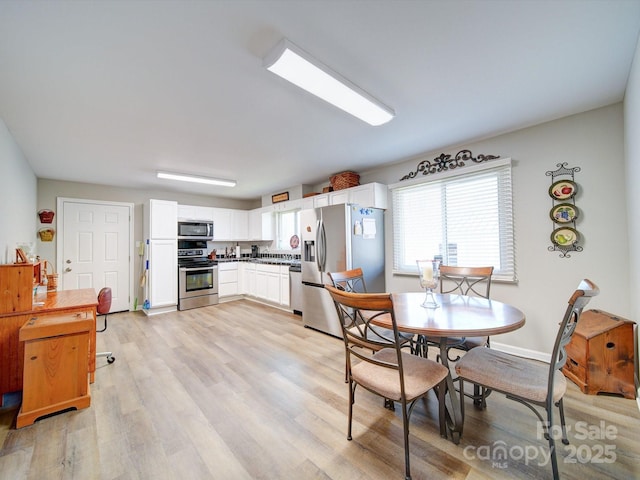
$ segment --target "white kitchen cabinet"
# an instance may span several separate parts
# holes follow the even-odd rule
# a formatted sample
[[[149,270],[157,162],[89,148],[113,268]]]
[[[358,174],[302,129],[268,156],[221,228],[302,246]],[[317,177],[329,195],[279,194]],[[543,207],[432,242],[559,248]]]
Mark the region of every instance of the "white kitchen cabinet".
[[[238,273],[237,277],[238,285],[238,295],[247,295],[248,293],[247,275],[246,270],[248,263],[244,262],[238,262]]]
[[[249,211],[248,219],[249,229],[249,240],[262,240],[262,209],[258,208]]]
[[[262,225],[261,234],[261,240],[275,240],[275,227],[274,212],[270,209],[267,211],[263,211],[261,215],[261,227]]]
[[[231,209],[219,208],[213,208],[214,236],[214,241],[224,241],[233,240],[233,226],[231,213]]]
[[[289,278],[289,265],[280,265],[280,303],[282,306],[289,307],[290,303]]]
[[[331,205],[345,204],[350,203],[350,189],[339,190],[328,194],[330,206]]]
[[[245,267],[244,271],[243,280],[245,294],[251,296],[257,296],[256,291],[256,264],[252,263],[244,263]]]
[[[150,303],[151,310],[161,307],[176,307],[178,298],[177,297],[178,292],[177,281],[178,274],[177,263],[177,240],[162,239],[160,240],[150,240],[148,247],[149,270],[148,273],[148,299]]]
[[[257,264],[256,269],[256,297],[266,300],[273,303],[280,304],[280,265]]]
[[[307,197],[302,199],[301,209],[310,209],[317,208],[329,205],[329,193],[320,194]]]
[[[246,210],[232,210],[232,224],[234,240],[249,240],[249,212]]]
[[[306,209],[317,208],[330,205],[345,204],[357,204],[364,207],[387,209],[388,202],[387,201],[388,190],[386,185],[378,183],[370,183],[358,186],[327,193],[304,198],[302,201],[302,209]]]
[[[238,262],[226,262],[218,264],[218,282],[219,280],[218,290],[220,298],[237,295],[239,294],[238,277]]]
[[[200,220],[211,221],[213,218],[213,208],[211,207],[196,206],[190,205],[184,205],[180,204],[182,205],[178,205],[178,218],[182,220]]]
[[[149,300],[150,308],[144,310],[147,315],[172,311],[177,308],[178,293],[177,280],[177,222],[178,206],[177,202],[151,199],[146,202],[143,214],[143,226],[144,236],[147,241],[147,258],[148,262],[147,283],[144,297]]]
[[[357,204],[363,207],[369,207],[374,208],[387,209],[388,190],[387,186],[379,183],[371,183],[347,189],[349,192],[349,199],[347,203]]]
[[[245,210],[240,210],[214,207],[212,209],[212,217],[214,224],[214,241],[237,241],[249,239],[249,213]]]
[[[161,200],[151,199],[146,204],[146,210],[144,213],[144,223],[145,237],[151,239],[177,239],[177,229],[178,207],[178,202]],[[174,257],[174,264],[176,259]]]
[[[329,205],[329,194],[320,194],[322,195],[317,195],[313,197],[313,202],[314,208],[324,207]]]
[[[252,210],[249,213],[249,240],[274,240],[274,212],[272,206],[268,206]]]
[[[277,203],[272,205],[273,211],[285,211],[294,210],[302,208],[302,199],[297,199],[295,200],[291,200]]]
[[[263,299],[267,299],[268,296],[267,292],[268,276],[268,272],[260,269],[256,266],[255,281],[255,297]]]

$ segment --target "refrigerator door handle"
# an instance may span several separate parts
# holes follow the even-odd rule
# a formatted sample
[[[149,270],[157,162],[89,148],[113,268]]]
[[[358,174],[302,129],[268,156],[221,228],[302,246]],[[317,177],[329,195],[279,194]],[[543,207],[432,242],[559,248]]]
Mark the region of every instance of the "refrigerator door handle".
[[[317,264],[319,272],[324,272],[326,264],[326,233],[323,221],[321,217],[318,223],[317,236],[316,242],[318,251],[317,252]]]

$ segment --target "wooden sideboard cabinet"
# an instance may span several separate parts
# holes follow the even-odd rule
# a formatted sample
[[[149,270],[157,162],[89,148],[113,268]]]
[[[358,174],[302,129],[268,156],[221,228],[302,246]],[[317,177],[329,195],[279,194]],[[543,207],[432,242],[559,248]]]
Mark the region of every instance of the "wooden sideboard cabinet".
[[[31,318],[19,330],[19,340],[24,343],[24,376],[22,404],[16,420],[16,428],[33,424],[39,417],[72,408],[80,409],[90,407],[89,374],[89,364],[87,360],[89,354],[90,336],[94,324],[92,319],[73,314],[49,315]]]
[[[6,265],[0,265],[0,314],[6,314],[19,313],[31,310],[33,299],[34,264],[8,264]]]
[[[13,400],[7,403],[8,395],[21,391],[23,387],[24,343],[19,341],[19,333],[22,326],[32,318],[53,315],[70,314],[92,321],[89,350],[87,357],[90,380],[92,384],[95,376],[95,324],[97,305],[97,294],[93,288],[58,291],[50,291],[41,295],[33,296],[34,264],[8,264],[0,266],[0,407],[11,405]]]
[[[635,322],[621,318],[609,313],[595,309],[583,312],[579,320],[570,343],[566,346],[567,360],[562,372],[570,379],[579,386],[583,393],[589,394],[606,393],[622,395],[626,398],[635,398],[635,359],[634,332]]]

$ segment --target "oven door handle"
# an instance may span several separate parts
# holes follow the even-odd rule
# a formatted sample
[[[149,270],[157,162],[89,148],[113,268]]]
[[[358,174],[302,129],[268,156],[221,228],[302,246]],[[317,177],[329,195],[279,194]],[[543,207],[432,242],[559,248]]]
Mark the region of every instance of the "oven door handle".
[[[209,270],[207,269],[213,270],[219,268],[216,266],[203,266],[201,267],[180,267],[179,270],[187,272],[192,271],[205,270]]]

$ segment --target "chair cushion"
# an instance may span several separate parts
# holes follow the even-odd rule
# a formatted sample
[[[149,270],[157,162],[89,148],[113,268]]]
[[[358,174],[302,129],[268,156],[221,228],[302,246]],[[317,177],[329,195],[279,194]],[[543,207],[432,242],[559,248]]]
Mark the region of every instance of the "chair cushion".
[[[489,348],[474,348],[465,354],[457,363],[455,367],[456,373],[466,381],[482,385],[501,392],[539,403],[545,402],[547,394],[547,384],[550,365],[548,363],[527,359]],[[566,379],[560,370],[556,370],[554,378],[554,403],[562,398],[566,390]]]
[[[448,369],[437,362],[404,352],[401,352],[405,383],[405,392],[407,400],[409,401],[422,395],[439,383],[448,375]],[[400,401],[401,393],[399,371],[379,366],[362,360],[359,364],[353,365],[351,371],[353,379],[359,384],[391,400]],[[397,360],[396,350],[392,348],[385,348],[374,354],[375,358],[395,364]]]

